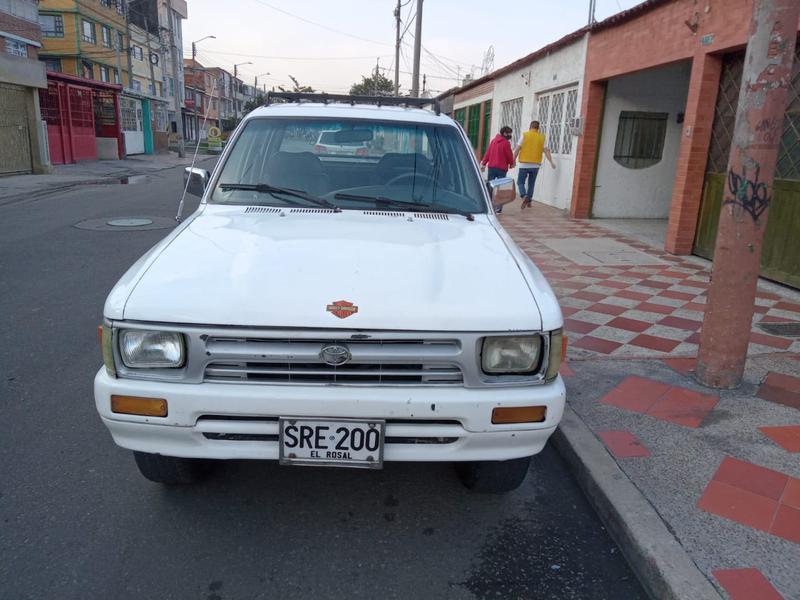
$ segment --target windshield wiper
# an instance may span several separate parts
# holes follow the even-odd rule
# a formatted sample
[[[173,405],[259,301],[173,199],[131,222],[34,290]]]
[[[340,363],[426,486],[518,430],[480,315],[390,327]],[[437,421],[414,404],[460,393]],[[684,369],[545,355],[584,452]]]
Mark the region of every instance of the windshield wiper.
[[[465,217],[468,221],[474,221],[474,215],[468,212],[457,209],[429,204],[407,202],[382,196],[372,196],[343,193],[336,193],[334,199],[348,200],[360,202],[373,202],[382,206],[393,207],[401,209],[409,209],[418,212],[425,212],[447,214],[458,214]]]
[[[279,194],[301,199],[315,205],[331,209],[335,212],[341,212],[341,208],[324,198],[312,195],[302,191],[289,188],[285,188],[263,183],[255,184],[222,183],[219,188],[223,191],[231,191],[235,190],[248,191],[254,191],[260,193],[266,193],[274,195]]]

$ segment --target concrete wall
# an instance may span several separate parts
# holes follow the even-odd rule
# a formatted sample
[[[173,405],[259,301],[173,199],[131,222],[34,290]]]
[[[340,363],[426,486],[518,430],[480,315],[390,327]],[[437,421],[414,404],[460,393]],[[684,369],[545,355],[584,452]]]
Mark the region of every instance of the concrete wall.
[[[685,112],[691,67],[691,62],[684,62],[614,78],[607,83],[606,97],[595,184],[595,191],[592,213],[593,217],[622,218],[667,218],[669,214],[683,126],[677,122],[677,114]],[[626,168],[613,159],[620,111],[640,111],[669,113],[662,158],[657,164],[641,169]]]
[[[501,123],[502,112],[501,103],[518,98],[523,97],[521,130],[527,129],[530,121],[538,116],[537,95],[558,89],[569,89],[577,86],[578,92],[577,107],[580,107],[587,41],[587,35],[570,45],[561,48],[495,80],[490,138],[494,136],[505,123]],[[542,168],[537,179],[535,200],[561,208],[568,208],[571,197],[577,139],[574,139],[570,154],[553,155],[558,169],[554,170],[547,165]],[[514,141],[518,138],[522,131],[514,131]],[[510,174],[516,176],[516,169]]]

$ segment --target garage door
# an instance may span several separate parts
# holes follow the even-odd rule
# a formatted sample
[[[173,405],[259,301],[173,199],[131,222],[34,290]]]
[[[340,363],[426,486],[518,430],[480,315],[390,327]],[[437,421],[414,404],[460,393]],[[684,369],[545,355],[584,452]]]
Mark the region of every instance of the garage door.
[[[30,143],[27,119],[29,96],[26,88],[3,83],[0,84],[0,174],[21,173],[31,172],[32,166]]]

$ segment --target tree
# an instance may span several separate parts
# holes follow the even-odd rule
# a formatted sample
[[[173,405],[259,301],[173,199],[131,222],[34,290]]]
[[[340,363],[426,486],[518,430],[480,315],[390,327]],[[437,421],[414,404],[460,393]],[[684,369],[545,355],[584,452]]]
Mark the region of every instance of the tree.
[[[278,86],[278,89],[283,92],[306,93],[312,93],[316,91],[313,87],[300,85],[297,79],[293,76],[289,75],[293,85],[293,89],[288,90],[281,86]]]
[[[351,95],[382,96],[394,96],[394,86],[393,82],[381,73],[377,72],[368,77],[362,75],[362,82],[351,85],[350,92]]]

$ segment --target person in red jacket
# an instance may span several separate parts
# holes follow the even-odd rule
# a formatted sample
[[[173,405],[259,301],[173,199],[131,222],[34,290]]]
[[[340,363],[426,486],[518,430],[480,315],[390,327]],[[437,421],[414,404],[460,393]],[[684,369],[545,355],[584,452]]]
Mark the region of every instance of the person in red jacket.
[[[511,127],[507,126],[503,126],[500,131],[490,143],[481,162],[481,170],[484,171],[488,166],[487,183],[494,179],[505,177],[510,168],[514,168],[515,164],[514,154],[510,142],[513,132]],[[502,205],[494,209],[498,213],[502,212]]]

